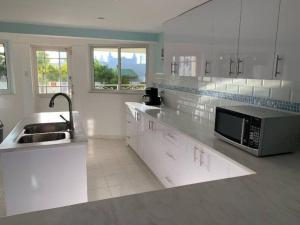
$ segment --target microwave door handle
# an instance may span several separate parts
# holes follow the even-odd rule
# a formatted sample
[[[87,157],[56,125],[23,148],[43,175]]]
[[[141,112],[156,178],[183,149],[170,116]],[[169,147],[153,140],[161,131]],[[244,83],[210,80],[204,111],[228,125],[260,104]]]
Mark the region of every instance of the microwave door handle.
[[[245,120],[244,118],[242,122],[242,126],[241,139],[240,144],[243,144],[244,135],[245,125]]]

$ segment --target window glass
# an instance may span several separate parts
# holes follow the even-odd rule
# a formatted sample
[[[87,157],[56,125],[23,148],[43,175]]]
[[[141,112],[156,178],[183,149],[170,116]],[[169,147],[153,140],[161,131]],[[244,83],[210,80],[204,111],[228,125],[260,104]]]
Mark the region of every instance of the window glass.
[[[0,43],[0,91],[8,91],[9,88],[8,81],[7,62],[6,55],[6,49],[4,43]]]
[[[37,50],[35,53],[37,65],[37,71],[38,89],[38,94],[50,94],[62,92],[63,93],[69,93],[69,83],[68,85],[69,78],[67,54],[67,51],[42,50]]]
[[[119,64],[118,48],[94,48],[93,55],[93,61],[94,87],[95,89],[116,90],[118,89],[118,62]]]
[[[146,49],[144,48],[122,48],[121,51],[121,89],[130,90],[144,90],[145,88],[147,67],[146,69]]]
[[[133,48],[114,47],[110,48],[102,47],[92,47],[92,53],[93,57],[92,70],[93,89],[102,90],[144,90],[145,88],[147,69],[147,48]]]

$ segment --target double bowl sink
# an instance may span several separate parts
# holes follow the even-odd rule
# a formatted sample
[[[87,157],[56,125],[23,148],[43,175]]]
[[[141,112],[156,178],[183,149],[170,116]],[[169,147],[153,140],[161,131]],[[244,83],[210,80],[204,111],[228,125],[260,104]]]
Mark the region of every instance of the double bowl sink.
[[[20,144],[36,143],[53,141],[57,141],[67,139],[71,138],[70,137],[68,130],[67,124],[62,122],[58,122],[60,123],[51,123],[31,124],[27,125],[24,127],[23,132],[19,138],[18,137],[17,143]]]

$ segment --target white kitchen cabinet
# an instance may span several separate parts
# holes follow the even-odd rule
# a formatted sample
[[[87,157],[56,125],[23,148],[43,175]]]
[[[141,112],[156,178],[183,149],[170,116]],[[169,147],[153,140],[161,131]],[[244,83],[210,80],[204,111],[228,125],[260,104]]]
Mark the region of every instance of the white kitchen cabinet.
[[[214,15],[213,22],[214,26],[213,41],[213,56],[212,71],[211,75],[214,77],[235,77],[236,63],[238,48],[239,29],[240,23],[241,0],[212,0],[213,14]]]
[[[274,78],[277,79],[289,80],[296,81],[300,81],[299,67],[300,61],[299,53],[300,51],[300,46],[299,42],[300,38],[300,27],[299,18],[300,0],[281,0],[278,29],[277,42],[276,57],[275,61]]]
[[[136,119],[136,111],[134,110],[128,110],[127,113],[127,122],[126,137],[126,141],[128,146],[130,146],[137,154],[137,136],[138,130]]]
[[[188,164],[186,154],[187,154],[185,136],[184,136],[175,130],[167,127],[163,127],[162,139],[161,142],[164,146],[161,152],[161,156],[163,165],[163,172],[161,175],[162,182],[166,187],[178,186],[186,184],[185,180]]]
[[[143,126],[144,126],[143,131],[143,154],[141,158],[142,158],[144,162],[149,166],[147,167],[154,168],[155,166],[155,155],[154,151],[155,149],[155,145],[154,140],[157,141],[155,135],[156,132],[154,120],[147,116],[143,116],[144,123]]]
[[[240,27],[239,47],[238,58],[237,77],[242,78],[267,79],[272,79],[274,60],[274,53],[275,49],[278,15],[280,0],[242,0],[241,22]]]
[[[129,135],[133,136],[136,141],[129,140],[130,146],[138,146],[134,149],[139,156],[163,184],[167,188],[221,179],[238,176],[243,176],[253,173],[251,171],[211,148],[183,134],[174,128],[166,126],[156,119],[148,114],[134,110],[133,116],[129,117],[129,120],[133,120],[132,123],[128,123],[128,127],[132,126],[133,123],[137,132],[135,137],[132,133],[132,128],[127,128],[129,132]]]
[[[133,130],[133,126],[132,124],[134,120],[134,119],[130,117],[132,117],[129,112],[127,112],[126,119],[127,120],[126,123],[127,123],[126,126],[126,141],[127,145],[131,147],[132,149],[132,142],[131,144],[134,128]]]
[[[142,144],[142,136],[140,136],[144,133],[142,131],[143,127],[142,122],[143,124],[142,115],[142,114],[136,110],[134,109],[132,109],[127,111],[127,122],[126,135],[126,139],[127,145],[128,145],[141,157],[143,149]]]
[[[189,150],[187,156],[189,159],[189,171],[184,182],[189,184],[194,183],[210,181],[215,180],[226,179],[226,178],[242,176],[248,175],[252,173],[249,169],[241,165],[221,154],[215,150],[201,143],[191,139],[187,139],[187,144]]]
[[[300,27],[297,14],[300,7],[299,1],[291,0],[212,0],[189,11],[165,23],[164,27],[165,41],[165,56],[164,69],[166,75],[173,75],[181,77],[204,76],[259,79],[271,79],[300,80],[297,69],[298,62],[300,61],[297,55],[300,49],[298,42],[300,35]]]
[[[208,2],[169,21],[164,25],[165,45],[164,43],[165,51],[165,74],[170,75],[174,75],[182,77],[193,77],[210,74],[211,69],[212,47],[212,34],[213,30],[211,2]]]

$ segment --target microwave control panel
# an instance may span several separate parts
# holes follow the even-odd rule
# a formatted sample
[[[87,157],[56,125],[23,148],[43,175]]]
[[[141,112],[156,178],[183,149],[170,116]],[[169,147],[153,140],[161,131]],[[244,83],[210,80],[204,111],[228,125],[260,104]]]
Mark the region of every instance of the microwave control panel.
[[[249,128],[249,133],[248,146],[252,148],[257,149],[259,148],[261,125],[261,119],[253,117],[251,117],[249,123],[250,121]]]

